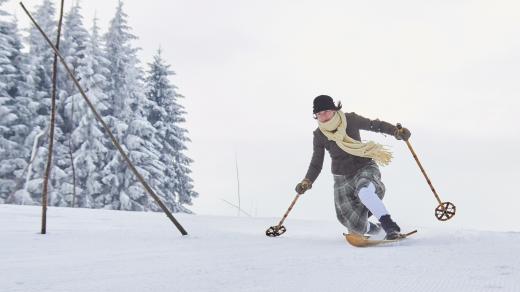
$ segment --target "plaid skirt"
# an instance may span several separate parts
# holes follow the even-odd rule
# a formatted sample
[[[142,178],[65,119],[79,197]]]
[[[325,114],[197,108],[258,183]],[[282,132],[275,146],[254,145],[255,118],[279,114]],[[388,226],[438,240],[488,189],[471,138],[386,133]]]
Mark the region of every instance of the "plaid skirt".
[[[369,215],[369,211],[360,200],[358,194],[360,189],[367,187],[369,183],[373,183],[376,189],[376,193],[379,198],[383,199],[385,192],[385,187],[381,180],[381,175],[377,165],[375,162],[363,167],[357,171],[355,175],[351,176],[339,175],[334,175],[334,197],[336,213],[339,222],[347,228],[349,233],[355,232],[361,234],[366,233]]]

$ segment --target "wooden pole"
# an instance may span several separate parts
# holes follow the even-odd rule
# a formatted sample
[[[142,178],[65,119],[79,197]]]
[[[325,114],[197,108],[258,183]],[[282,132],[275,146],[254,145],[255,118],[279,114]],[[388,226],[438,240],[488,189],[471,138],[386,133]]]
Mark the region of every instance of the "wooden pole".
[[[47,163],[45,172],[44,177],[42,197],[42,217],[41,234],[46,234],[46,221],[48,198],[48,182],[50,174],[52,163],[52,158],[54,139],[55,118],[56,114],[56,100],[57,66],[57,52],[59,51],[59,47],[63,14],[64,0],[62,0],[61,3],[57,34],[56,43],[56,50],[54,54],[52,80],[51,113],[49,145]]]

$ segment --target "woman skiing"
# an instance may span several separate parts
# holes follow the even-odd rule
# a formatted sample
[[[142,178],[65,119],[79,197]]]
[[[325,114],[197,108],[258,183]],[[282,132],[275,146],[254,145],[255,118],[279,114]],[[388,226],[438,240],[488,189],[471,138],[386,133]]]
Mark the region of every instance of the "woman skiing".
[[[378,165],[388,165],[393,155],[381,145],[371,141],[361,143],[360,130],[379,132],[391,135],[400,140],[408,140],[411,134],[409,130],[405,128],[398,130],[396,126],[384,121],[367,119],[353,112],[345,113],[341,111],[342,106],[340,101],[335,105],[333,99],[326,95],[320,95],[313,100],[313,113],[318,122],[318,127],[313,133],[313,154],[306,176],[295,188],[298,194],[302,194],[311,187],[321,171],[324,158],[324,150],[327,149],[331,157],[331,167],[334,178],[334,193],[335,207],[338,220],[348,229],[349,233],[366,234],[376,234],[382,227],[386,233],[385,239],[396,239],[402,236],[400,228],[393,220],[382,201],[385,191],[385,187],[381,180],[381,176]],[[372,214],[379,220],[380,224],[369,223],[368,218]]]

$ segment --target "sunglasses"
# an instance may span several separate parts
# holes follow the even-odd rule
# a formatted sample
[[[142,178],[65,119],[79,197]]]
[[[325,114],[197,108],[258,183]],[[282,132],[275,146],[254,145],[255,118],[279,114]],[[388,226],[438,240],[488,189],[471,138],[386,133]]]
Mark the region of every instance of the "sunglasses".
[[[317,118],[327,113],[334,112],[334,110],[324,110],[326,111],[321,111],[317,113],[313,114],[313,118],[315,119],[319,119]]]

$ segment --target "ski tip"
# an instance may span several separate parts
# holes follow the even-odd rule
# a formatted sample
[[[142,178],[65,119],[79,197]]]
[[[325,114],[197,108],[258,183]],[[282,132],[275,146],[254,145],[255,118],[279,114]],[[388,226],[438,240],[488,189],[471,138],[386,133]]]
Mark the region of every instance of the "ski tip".
[[[417,233],[419,231],[416,229],[414,230],[409,232],[403,235],[405,235],[405,237],[406,237],[413,234]]]

